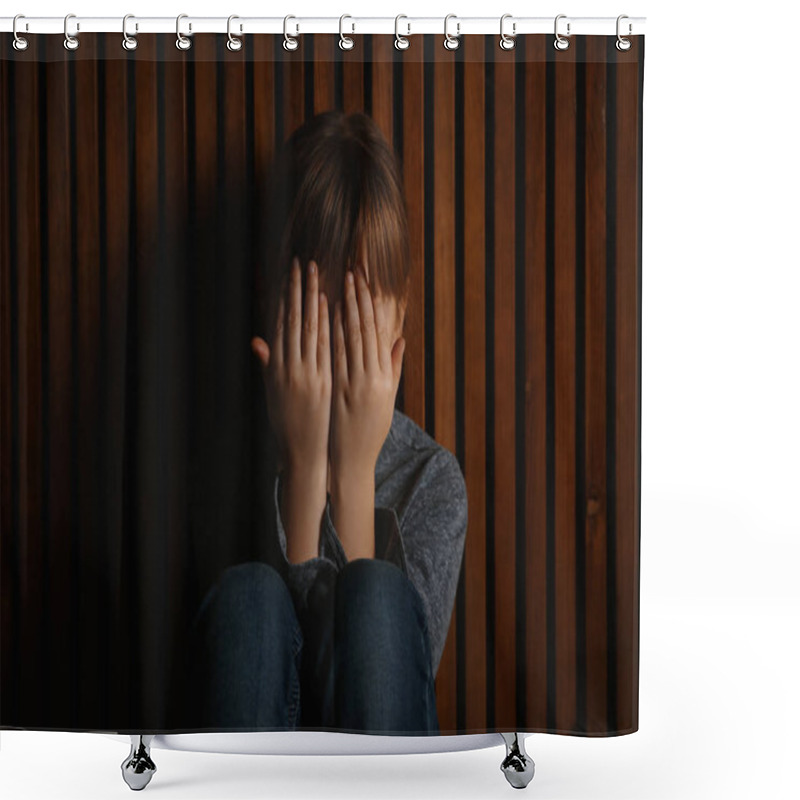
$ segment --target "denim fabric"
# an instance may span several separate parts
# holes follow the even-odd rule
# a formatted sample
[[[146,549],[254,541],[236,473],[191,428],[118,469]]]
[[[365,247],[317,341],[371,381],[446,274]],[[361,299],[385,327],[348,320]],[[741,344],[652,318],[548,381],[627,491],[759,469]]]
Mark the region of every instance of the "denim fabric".
[[[375,482],[375,559],[394,564],[409,578],[419,593],[428,625],[432,672],[436,676],[448,633],[463,557],[468,520],[468,509],[465,479],[456,456],[434,439],[407,415],[395,408],[391,426],[376,463]],[[290,563],[286,556],[286,533],[280,513],[280,472],[271,476],[268,490],[266,544],[264,557],[283,577],[301,614],[308,604],[310,590],[320,579],[328,580],[349,562],[332,521],[328,494],[321,524],[318,556],[299,563]]]
[[[290,591],[277,571],[263,562],[251,561],[228,568],[206,595],[193,621],[188,678],[195,716],[191,721],[197,728],[251,730],[323,729],[348,732],[422,735],[439,733],[427,624],[420,595],[401,569],[387,561],[361,558],[347,563],[341,570],[320,573],[319,580],[310,587],[306,609],[298,615]]]

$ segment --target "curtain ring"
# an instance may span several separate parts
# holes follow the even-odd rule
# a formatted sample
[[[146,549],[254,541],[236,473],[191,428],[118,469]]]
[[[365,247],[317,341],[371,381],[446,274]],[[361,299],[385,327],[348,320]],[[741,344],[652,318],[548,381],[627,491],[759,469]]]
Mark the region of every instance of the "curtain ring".
[[[443,42],[444,47],[449,50],[454,50],[458,48],[460,43],[459,37],[460,33],[460,21],[457,21],[456,30],[457,32],[455,37],[449,34],[447,29],[448,19],[458,16],[455,14],[449,14],[445,16],[444,25],[444,30],[445,38]]]
[[[354,46],[354,40],[350,37],[344,36],[343,31],[343,21],[346,17],[352,19],[351,15],[345,14],[340,17],[339,26],[339,36],[340,34],[339,45],[340,49],[345,50],[351,50]],[[355,28],[355,24],[353,22],[352,31],[354,32]]]
[[[242,39],[232,35],[231,30],[231,23],[233,19],[239,19],[238,15],[230,15],[228,19],[227,28],[227,32],[228,38],[227,47],[230,51],[235,52],[241,50],[243,45]],[[241,32],[241,25],[240,30]]]
[[[566,18],[566,14],[560,14],[555,17],[555,27],[554,25],[555,34],[554,47],[558,50],[565,50],[569,48],[569,40],[558,33],[558,20],[561,18]],[[567,36],[570,36],[570,24],[568,20],[567,25]]]
[[[632,44],[630,40],[621,36],[620,31],[620,21],[624,18],[630,18],[625,14],[617,16],[617,26],[616,31],[617,35],[616,48],[620,51],[626,51],[630,49]],[[629,34],[631,33],[632,27],[630,23],[628,23]]]
[[[395,22],[395,39],[394,46],[399,50],[406,50],[410,45],[408,38],[403,37],[399,34],[398,25],[400,18],[409,18],[404,14],[396,15]],[[408,30],[406,36],[411,36],[410,23],[407,23]]]
[[[284,19],[284,38],[283,47],[288,51],[293,51],[297,49],[298,45],[297,39],[289,35],[287,31],[287,23],[289,19],[297,19],[292,15],[287,15]],[[296,29],[299,33],[299,29],[296,24]]]
[[[136,49],[138,45],[138,40],[133,36],[127,35],[127,20],[130,18],[134,18],[134,14],[126,14],[123,19],[122,26],[123,39],[121,44],[123,48],[129,51]],[[137,25],[137,31],[138,29],[138,23]]]
[[[17,14],[13,19],[12,30],[14,39],[13,44],[14,49],[18,51],[23,51],[27,49],[29,44],[28,40],[18,35],[17,28],[17,20],[21,18],[26,18],[21,14]]]
[[[512,35],[509,36],[504,33],[503,24],[505,19],[514,15],[508,13],[503,15],[500,20],[500,40],[499,45],[502,50],[509,50],[513,49],[515,45],[516,27],[516,23],[512,21]]]
[[[176,43],[177,48],[184,51],[189,49],[192,43],[191,39],[182,34],[180,30],[180,22],[182,18],[187,18],[189,14],[182,13],[177,16],[176,21],[176,32],[177,36]],[[191,31],[191,22],[188,29]]]
[[[68,29],[68,22],[70,18],[75,18],[76,14],[66,14],[64,22],[64,34],[65,38],[63,44],[66,50],[76,50],[79,46],[78,38],[69,34]],[[76,28],[76,30],[79,30],[79,22]]]

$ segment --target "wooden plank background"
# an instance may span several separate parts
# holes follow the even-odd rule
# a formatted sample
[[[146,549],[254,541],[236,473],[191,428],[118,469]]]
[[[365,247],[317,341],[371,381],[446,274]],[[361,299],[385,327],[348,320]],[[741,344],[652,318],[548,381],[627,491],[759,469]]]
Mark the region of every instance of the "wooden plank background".
[[[408,51],[396,51],[392,36],[359,36],[353,51],[341,52],[335,36],[304,36],[294,54],[283,50],[281,36],[249,36],[241,53],[229,53],[223,36],[196,34],[189,52],[177,52],[172,34],[142,36],[137,51],[125,52],[114,34],[87,34],[74,54],[64,50],[60,36],[29,35],[29,51],[16,53],[5,36],[0,44],[2,194],[0,249],[2,421],[2,614],[0,618],[0,728],[178,731],[167,711],[178,634],[211,581],[225,566],[251,557],[258,543],[252,409],[264,399],[247,343],[253,330],[252,277],[259,192],[275,147],[312,114],[332,108],[367,112],[378,122],[401,162],[409,214],[412,290],[406,325],[407,353],[397,405],[458,457],[469,489],[469,526],[455,610],[436,683],[442,734],[516,730],[603,735],[632,732],[638,727],[641,356],[641,236],[643,37],[633,37],[630,52],[617,52],[614,37],[574,37],[569,50],[556,52],[550,35],[526,35],[511,52],[499,49],[496,36],[468,36],[454,53],[443,48],[440,35],[413,36]]]

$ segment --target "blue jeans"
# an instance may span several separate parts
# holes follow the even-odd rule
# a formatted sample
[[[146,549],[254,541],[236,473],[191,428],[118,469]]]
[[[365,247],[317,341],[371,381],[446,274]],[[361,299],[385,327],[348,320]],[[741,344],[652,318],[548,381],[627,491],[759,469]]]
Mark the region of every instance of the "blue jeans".
[[[418,735],[438,734],[439,730],[426,618],[418,591],[400,568],[385,560],[359,559],[347,563],[327,584],[320,578],[310,592],[309,611],[299,620],[290,592],[277,570],[262,561],[250,561],[227,568],[205,596],[192,625],[189,665],[190,706],[197,728],[268,730],[310,729],[339,730],[346,732]]]

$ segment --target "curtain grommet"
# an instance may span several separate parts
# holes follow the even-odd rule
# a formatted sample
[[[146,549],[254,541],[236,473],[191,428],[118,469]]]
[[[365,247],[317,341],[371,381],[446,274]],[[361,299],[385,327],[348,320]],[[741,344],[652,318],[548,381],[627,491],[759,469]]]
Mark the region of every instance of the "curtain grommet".
[[[27,39],[20,36],[17,30],[17,20],[26,18],[21,13],[14,16],[12,25],[13,39],[13,48],[18,51],[23,51],[27,50],[29,43]]]
[[[555,38],[553,43],[556,50],[562,51],[569,48],[570,44],[568,37],[571,35],[570,30],[570,21],[567,22],[567,32],[566,37],[562,35],[558,32],[558,20],[561,18],[566,18],[566,14],[560,14],[555,17],[554,28]]]
[[[68,22],[70,18],[76,18],[75,14],[70,13],[65,16],[64,23],[64,40],[63,45],[65,49],[72,51],[76,50],[79,46],[79,41],[77,37],[69,34],[68,27]],[[76,31],[79,31],[79,22],[76,27]]]
[[[123,37],[121,45],[125,50],[130,51],[135,50],[138,45],[138,41],[135,36],[130,36],[127,32],[127,19],[134,18],[134,14],[127,14],[123,17],[122,30]]]
[[[289,19],[296,19],[296,17],[292,15],[286,15],[284,18],[284,37],[283,46],[286,51],[295,51],[298,47],[298,42],[297,38],[290,36],[287,30],[287,24]],[[296,24],[296,32],[300,31]]]
[[[629,50],[632,45],[630,39],[623,37],[620,32],[620,21],[623,19],[629,19],[628,15],[618,15],[616,29],[617,40],[615,45],[618,50],[624,52]],[[630,36],[632,29],[632,25],[628,22],[628,32]]]
[[[410,42],[407,37],[411,35],[411,28],[410,23],[407,23],[407,29],[406,37],[401,36],[399,33],[399,21],[402,17],[408,19],[407,15],[401,14],[396,16],[395,21],[395,40],[394,45],[397,50],[405,50],[409,48]]]
[[[512,21],[512,33],[510,36],[504,33],[504,22],[506,18],[513,17],[510,13],[502,14],[500,21],[500,39],[499,44],[500,48],[507,51],[512,49],[515,47],[516,27],[516,23]]]
[[[176,33],[177,37],[176,42],[176,46],[179,50],[186,51],[191,47],[192,43],[191,39],[180,32],[180,19],[188,17],[188,14],[183,13],[178,15],[176,19]],[[191,32],[191,22],[189,28]]]
[[[348,14],[344,14],[340,17],[339,24],[339,42],[338,42],[340,49],[347,51],[352,50],[354,47],[355,42],[352,38],[344,35],[343,30],[343,22],[346,17],[352,19],[352,16]],[[355,29],[355,24],[352,24],[352,33]]]
[[[233,19],[239,19],[239,15],[232,15],[228,16],[227,31],[228,40],[226,45],[230,52],[237,52],[241,50],[243,46],[243,40],[240,38],[233,35],[231,31],[231,24]],[[240,27],[240,33],[241,31],[241,25]]]
[[[448,32],[448,20],[458,16],[452,13],[447,15],[446,16],[444,22],[444,37],[443,46],[448,50],[452,51],[457,49],[460,45],[460,21],[457,20],[456,27],[456,35],[454,36]]]

